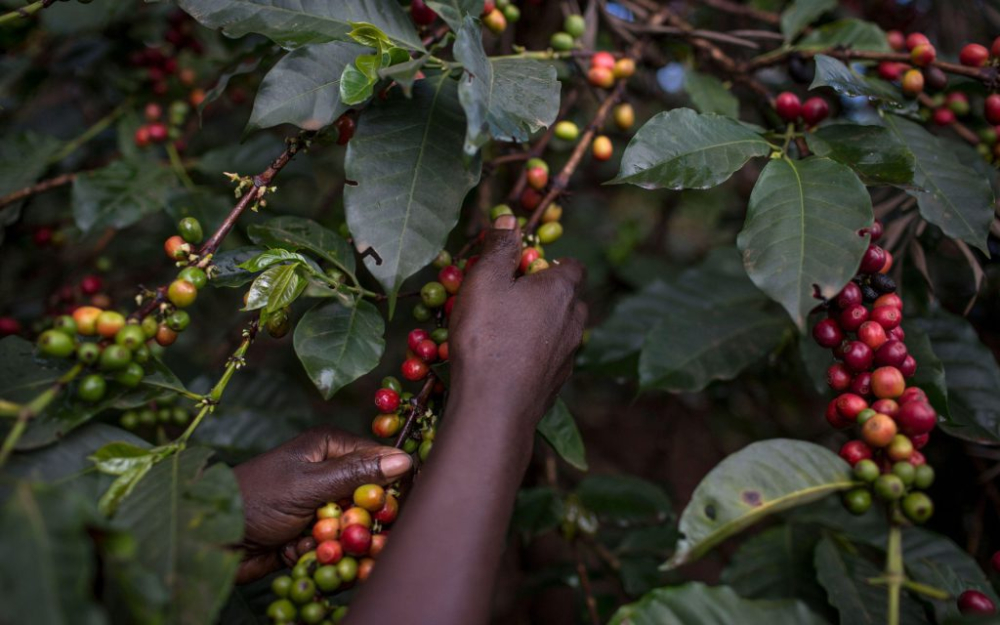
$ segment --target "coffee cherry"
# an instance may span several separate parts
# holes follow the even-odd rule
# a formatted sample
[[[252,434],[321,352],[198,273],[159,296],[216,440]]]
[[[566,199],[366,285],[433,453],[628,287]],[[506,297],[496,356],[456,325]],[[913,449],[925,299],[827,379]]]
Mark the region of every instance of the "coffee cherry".
[[[891,30],[886,33],[887,43],[893,50],[898,51],[905,49],[905,36],[898,30]]]
[[[608,69],[613,69],[616,62],[614,55],[605,51],[599,51],[592,56],[590,63],[591,67],[602,67]]]
[[[877,412],[889,415],[890,417],[894,417],[898,413],[899,407],[898,403],[892,399],[879,399],[873,403],[872,402],[871,408]]]
[[[288,599],[282,598],[271,603],[268,607],[266,612],[268,617],[277,623],[289,623],[294,621],[298,612],[292,602]]]
[[[145,343],[146,337],[142,329],[139,325],[126,325],[119,330],[115,335],[115,343],[131,350],[134,350]]]
[[[273,581],[272,579],[271,588],[272,592],[280,598],[287,597],[293,583],[292,577],[285,575],[276,577]]]
[[[343,513],[340,519],[342,528],[351,525],[360,525],[367,528],[371,528],[373,524],[373,520],[369,511],[363,508],[356,506],[352,506]]]
[[[313,601],[303,606],[299,612],[299,619],[307,625],[319,625],[327,615],[327,608],[321,603]]]
[[[849,307],[842,311],[839,317],[840,326],[846,331],[851,332],[857,331],[864,322],[868,320],[869,316],[869,310],[862,304],[857,304]]]
[[[176,332],[183,332],[188,326],[190,322],[190,316],[185,310],[176,310],[166,318],[165,323],[167,327]]]
[[[447,292],[441,283],[435,281],[426,283],[421,289],[420,294],[422,303],[429,308],[438,308],[444,304],[447,297]]]
[[[855,515],[861,515],[865,513],[870,509],[872,502],[872,498],[868,489],[861,488],[851,490],[844,494],[843,499],[843,504],[848,511]]]
[[[313,575],[313,579],[317,587],[321,592],[328,593],[335,591],[340,587],[341,583],[340,577],[335,566],[331,565],[325,565],[317,568]],[[319,553],[317,553],[317,558],[319,561]],[[337,559],[338,563],[342,557]]]
[[[618,128],[623,131],[626,131],[632,128],[635,122],[635,114],[634,109],[630,103],[623,103],[618,105],[613,109],[612,116],[615,123]]]
[[[530,264],[526,272],[524,272],[528,275],[532,275],[548,269],[550,265],[544,258],[538,258]]]
[[[869,370],[872,366],[874,354],[872,350],[866,345],[859,341],[850,341],[845,348],[843,355],[843,361],[852,370],[858,372]]]
[[[410,350],[416,350],[417,347],[421,342],[430,338],[430,334],[426,330],[418,328],[411,331],[408,335],[407,340],[407,344]]]
[[[432,340],[428,339],[421,342],[414,351],[415,355],[422,360],[429,363],[434,361],[437,359],[438,351],[438,345]]]
[[[599,135],[594,138],[592,145],[592,154],[594,159],[600,161],[607,161],[613,156],[613,145],[611,139],[604,135]]]
[[[905,515],[913,522],[919,524],[925,523],[933,514],[934,509],[932,500],[925,494],[921,492],[914,492],[907,495],[902,502],[902,509]]]
[[[929,441],[929,433],[924,433],[926,434],[915,435],[910,438],[912,444],[915,450],[919,450],[926,446]]]
[[[508,23],[515,23],[519,21],[521,16],[520,10],[517,6],[512,4],[509,4],[501,9]]]
[[[911,33],[907,36],[905,41],[907,50],[911,51],[921,44],[930,44],[929,39],[924,34],[917,32]]]
[[[842,310],[847,309],[855,305],[861,305],[863,301],[863,296],[860,288],[855,282],[849,282],[835,298],[836,306]]]
[[[99,401],[104,397],[106,390],[106,382],[102,376],[98,374],[91,374],[82,378],[79,383],[77,390],[77,396],[82,400],[88,402],[95,402]]]
[[[825,119],[829,113],[829,105],[822,97],[813,97],[808,99],[802,104],[801,113],[803,120],[807,125],[812,126],[817,124]]]
[[[873,309],[870,316],[872,320],[882,325],[885,330],[889,331],[898,327],[902,319],[902,315],[899,309],[891,306],[884,306]]]
[[[101,311],[97,317],[95,326],[97,334],[105,338],[110,339],[114,337],[125,325],[126,321],[124,316],[115,311]]]
[[[850,421],[855,421],[859,413],[869,407],[868,404],[861,396],[851,393],[843,393],[836,398],[836,406],[839,414],[844,418]]]
[[[870,282],[872,287],[881,294],[890,294],[895,292],[897,288],[894,280],[883,272],[872,276]],[[887,251],[887,260],[889,257],[889,253]],[[886,269],[883,266],[883,271]]]
[[[911,463],[904,461],[896,461],[891,468],[891,473],[900,478],[905,486],[908,487],[912,485],[915,479],[916,468]]]
[[[208,279],[205,271],[198,267],[191,266],[185,268],[179,272],[178,279],[187,281],[194,285],[199,290],[205,287]]]
[[[412,0],[410,7],[411,17],[416,24],[422,26],[427,26],[434,22],[437,17],[436,12],[429,8],[423,0]]]
[[[99,361],[99,368],[108,371],[113,371],[123,369],[131,362],[131,351],[120,345],[115,345],[106,346],[101,354]]]
[[[901,404],[896,420],[903,434],[914,435],[926,434],[933,430],[937,422],[936,412],[930,404],[924,401],[916,400]]]
[[[861,262],[859,272],[864,273],[873,274],[878,272],[885,265],[885,250],[878,246],[874,245],[870,245],[866,251]]]
[[[917,368],[917,363],[914,357],[908,354],[898,368],[905,378],[910,378],[915,375]]]
[[[344,550],[347,554],[356,556],[365,555],[368,551],[371,545],[372,536],[370,531],[367,527],[355,524],[346,526],[341,533],[341,543]]]
[[[849,370],[841,363],[835,363],[828,368],[826,377],[828,385],[834,390],[840,392],[845,391],[850,387],[852,376]]]
[[[58,358],[65,358],[70,356],[74,351],[75,347],[74,340],[65,333],[58,330],[47,330],[40,335],[37,342],[37,346],[40,352],[45,355]]]
[[[356,129],[356,121],[351,114],[345,113],[338,118],[334,124],[337,131],[337,138],[336,143],[339,145],[345,145],[350,141],[354,134]]]
[[[944,127],[953,124],[956,120],[956,115],[950,108],[937,108],[932,115],[932,120],[935,125]]]
[[[985,594],[977,590],[969,590],[963,592],[958,596],[957,605],[960,613],[964,615],[993,615],[996,611],[993,601]]]
[[[522,193],[519,201],[522,208],[528,212],[535,210],[540,204],[543,198],[543,196],[536,190],[527,186]]]
[[[175,235],[168,238],[164,244],[164,249],[168,257],[173,260],[183,260],[190,253],[191,249],[190,245],[179,235]]]
[[[563,226],[558,222],[549,222],[544,224],[537,229],[537,235],[541,244],[551,244],[558,240],[563,235]]]
[[[873,453],[870,447],[862,441],[858,440],[852,440],[845,443],[838,452],[840,457],[849,463],[853,467],[861,461],[872,458]]]
[[[1000,94],[993,93],[985,98],[984,107],[984,115],[989,123],[993,125],[1000,124]]]
[[[951,92],[946,98],[946,105],[956,116],[963,117],[969,114],[970,110],[970,106],[968,98],[963,92]],[[995,143],[995,139],[991,143]]]
[[[576,141],[579,136],[579,127],[573,122],[564,120],[557,123],[555,126],[553,131],[555,136],[560,139],[566,141]]]
[[[401,371],[404,378],[411,381],[416,381],[421,380],[427,376],[429,369],[426,363],[418,358],[415,357],[405,360],[402,366]]]
[[[621,58],[616,61],[613,70],[613,74],[616,79],[626,79],[634,75],[636,68],[635,61],[630,58]]]
[[[357,487],[353,494],[353,498],[354,504],[370,512],[375,512],[381,509],[385,502],[386,493],[382,487],[375,484],[367,484]]]
[[[887,456],[892,460],[898,462],[908,460],[912,455],[914,451],[914,446],[911,440],[906,436],[898,433],[892,440],[886,450]]]
[[[115,376],[115,381],[123,386],[127,388],[136,388],[145,376],[145,373],[141,365],[135,362],[129,362],[123,370],[119,371]]]
[[[429,440],[423,440],[418,449],[418,456],[422,462],[426,462],[430,452],[433,446],[433,442]]]
[[[970,43],[963,47],[959,55],[960,64],[972,67],[982,67],[988,62],[990,54],[988,49],[980,44]]]
[[[377,558],[384,549],[388,538],[386,534],[376,534],[372,536],[372,543],[368,554],[371,560]],[[363,565],[365,561],[363,561],[359,566],[359,577],[361,577],[361,581],[364,581],[364,578],[360,576],[360,571],[361,565]]]
[[[316,587],[312,579],[306,577],[295,580],[289,592],[289,599],[296,604],[302,605],[311,602],[316,593]]]
[[[913,401],[918,401],[928,403],[928,400],[925,392],[918,387],[908,387],[899,398],[898,402],[900,406]]]
[[[169,301],[179,308],[184,308],[191,305],[197,297],[198,290],[196,286],[187,280],[181,279],[176,279],[169,285],[167,294]]]
[[[879,448],[886,447],[890,443],[897,432],[897,427],[892,418],[882,414],[877,414],[866,421],[862,427],[861,432],[862,439],[871,447]]]
[[[337,572],[341,580],[346,583],[352,583],[357,577],[358,564],[356,559],[346,555],[336,566]]]
[[[905,494],[905,487],[901,479],[894,474],[888,473],[879,476],[874,483],[874,493],[881,499],[888,501],[894,501],[899,499]]]
[[[373,419],[371,428],[373,435],[379,438],[389,438],[397,434],[401,428],[403,424],[401,417],[395,413],[381,414]]]
[[[869,420],[878,414],[876,411],[870,408],[868,408],[858,413],[856,420],[857,425],[863,425]]]
[[[203,238],[203,230],[199,221],[192,217],[185,217],[178,222],[178,231],[181,237],[188,243],[193,244],[197,244],[201,242]]]
[[[327,540],[317,544],[316,551],[317,561],[324,565],[335,564],[343,557],[343,549],[341,543],[335,540]]]
[[[906,70],[908,69],[908,65],[903,63],[884,61],[879,63],[877,70],[879,77],[886,81],[893,82],[898,81]]]
[[[522,273],[526,273],[531,264],[540,257],[540,253],[538,249],[534,247],[527,247],[522,252],[519,268]]]
[[[885,306],[896,308],[898,310],[902,310],[902,301],[900,297],[893,293],[880,296],[873,304],[873,308],[877,308]]]
[[[382,388],[375,392],[375,404],[381,413],[389,413],[394,412],[398,409],[400,404],[399,395],[396,391],[388,388]]]
[[[888,366],[884,366],[876,369],[872,374],[872,391],[875,396],[881,399],[886,398],[894,399],[900,396],[905,389],[905,381],[901,372],[896,367]]]
[[[178,335],[177,332],[164,325],[160,325],[155,336],[156,343],[162,347],[166,347],[173,344],[177,339]]]
[[[93,364],[99,359],[101,352],[100,347],[95,343],[81,343],[77,348],[77,352],[76,356],[79,361],[85,364]]]
[[[581,15],[575,14],[571,14],[566,17],[564,21],[563,28],[564,31],[574,38],[580,38],[585,33],[586,27],[585,19]]]
[[[399,505],[397,500],[392,494],[386,494],[385,502],[381,508],[373,514],[374,519],[384,525],[394,522],[398,515],[398,511]]]
[[[464,278],[462,270],[452,264],[441,269],[438,275],[438,280],[444,288],[447,293],[453,295],[458,293]]]
[[[921,71],[917,69],[909,69],[903,75],[901,81],[901,89],[905,95],[912,97],[919,95],[924,90],[924,77]]]
[[[827,348],[832,348],[840,345],[844,338],[844,335],[838,323],[832,319],[823,319],[815,325],[812,332],[814,340],[822,347]]]
[[[549,175],[548,171],[539,167],[529,167],[526,171],[526,181],[531,187],[537,190],[542,190],[547,186],[549,179]]]
[[[778,115],[786,122],[793,122],[799,117],[802,108],[800,100],[794,93],[788,92],[782,92],[775,98],[775,109]]]
[[[141,125],[135,131],[133,137],[133,142],[137,147],[142,148],[148,147],[151,143],[149,127],[145,125]]]
[[[848,389],[855,394],[864,397],[871,395],[871,374],[865,371],[859,373],[852,378]]]
[[[336,540],[339,535],[341,526],[340,518],[321,518],[313,525],[312,532],[312,536],[316,541],[318,545],[326,541],[331,541]]]
[[[319,519],[332,518],[339,518],[343,512],[340,506],[336,503],[332,502],[325,503],[325,505],[318,509],[316,514]]]
[[[856,478],[864,482],[869,483],[874,482],[881,473],[876,463],[870,459],[864,459],[857,462],[853,468],[853,472]]]
[[[482,18],[485,26],[491,31],[496,34],[500,34],[506,29],[507,25],[506,16],[499,9],[495,9]]]
[[[1000,551],[996,551],[993,555],[991,559],[991,567],[995,573],[1000,573]]]
[[[86,295],[93,295],[101,291],[103,287],[103,281],[99,276],[93,275],[87,275],[82,278],[80,282],[80,290]]]
[[[882,345],[875,353],[874,362],[875,366],[883,366],[900,367],[908,355],[907,349],[905,345],[902,341],[894,340],[889,340]],[[882,325],[876,324],[880,329]]]
[[[574,46],[574,38],[570,33],[560,31],[553,33],[550,39],[550,46],[553,50],[560,51],[565,51],[572,50]]]
[[[599,66],[593,66],[588,71],[587,77],[590,84],[596,87],[604,89],[609,89],[614,85],[615,79],[614,73],[612,68],[607,68]]]
[[[440,344],[448,340],[448,332],[447,328],[437,328],[431,332],[429,338],[436,343]]]
[[[825,417],[830,426],[836,429],[843,429],[851,426],[852,422],[844,418],[837,409],[836,400],[832,400],[828,404],[825,414]]]
[[[912,49],[910,57],[913,64],[919,67],[925,67],[933,63],[936,58],[936,50],[933,45],[926,43],[918,45]]]
[[[888,337],[884,328],[876,322],[872,321],[865,321],[858,329],[857,333],[859,340],[876,352],[876,363],[878,363],[878,350],[888,341]]]

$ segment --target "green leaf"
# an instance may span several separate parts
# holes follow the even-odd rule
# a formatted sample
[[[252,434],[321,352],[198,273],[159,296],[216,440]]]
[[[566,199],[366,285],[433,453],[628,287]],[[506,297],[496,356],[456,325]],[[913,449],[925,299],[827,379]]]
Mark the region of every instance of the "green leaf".
[[[0,142],[0,198],[31,185],[48,169],[51,160],[62,147],[62,142],[50,136],[27,132],[5,137]],[[2,240],[3,227],[16,222],[20,217],[20,210],[24,200],[0,208],[0,240]]]
[[[790,6],[783,11],[781,15],[780,27],[786,41],[790,42],[809,25],[825,13],[837,8],[837,0],[793,0]]]
[[[831,494],[854,486],[849,466],[833,452],[816,444],[788,439],[772,439],[751,444],[722,461],[701,481],[681,516],[680,531],[684,536],[666,567],[674,568],[698,559],[718,543],[752,525],[765,516],[814,501]]]
[[[95,450],[110,442],[125,442],[139,446],[150,446],[146,442],[135,435],[120,428],[98,422],[94,422],[81,427],[59,441],[59,445],[51,445],[35,451],[14,454],[3,469],[8,475],[39,482],[68,482],[75,481],[75,475],[100,477],[93,482],[96,488],[94,492],[95,498],[108,480],[103,476],[98,476],[89,470],[94,466],[88,458]],[[0,487],[0,497],[6,497],[7,493]]]
[[[711,75],[702,73],[690,69],[685,72],[685,89],[691,100],[693,106],[699,113],[709,113],[721,115],[737,119],[739,115],[739,101],[720,80]]]
[[[115,479],[107,490],[103,493],[98,502],[98,509],[104,516],[111,516],[116,512],[121,504],[135,489],[152,468],[156,461],[156,457],[151,454],[147,454],[138,459]]]
[[[0,399],[18,403],[26,403],[55,383],[64,371],[53,362],[42,360],[36,360],[34,344],[18,336],[8,336],[0,340]]]
[[[323,303],[313,308],[302,317],[294,330],[294,348],[308,375],[325,399],[330,399],[338,390],[374,369],[379,363],[385,347],[384,336],[385,329],[383,319],[375,306],[360,299],[354,307],[346,307],[334,302]]]
[[[684,585],[654,589],[637,602],[620,607],[609,621],[609,625],[721,625],[771,625],[780,624],[811,625],[826,625],[824,620],[813,613],[802,603],[795,601],[750,600],[739,597],[731,588],[724,586],[710,587],[698,582],[690,582]]]
[[[96,468],[103,473],[114,475],[121,475],[134,467],[144,463],[154,455],[148,448],[121,441],[114,441],[106,444],[97,450],[88,458],[94,462]]]
[[[220,29],[229,37],[241,37],[250,33],[262,34],[285,48],[293,48],[309,44],[322,43],[336,40],[347,41],[355,23],[362,22],[373,25],[386,34],[393,42],[413,50],[423,50],[423,46],[407,13],[396,2],[373,2],[369,0],[340,0],[336,2],[303,2],[299,0],[178,0],[178,5],[207,28]]]
[[[995,603],[1000,601],[988,578],[973,558],[948,537],[920,528],[913,527],[903,530],[903,553],[906,569],[911,578],[918,582],[947,591],[954,597],[969,589],[975,589],[986,594]],[[959,616],[956,601],[932,601],[937,621],[941,622]]]
[[[307,285],[307,280],[300,275],[297,264],[290,264],[271,267],[255,279],[250,288],[247,303],[244,309],[249,311],[262,309],[266,312],[274,312],[293,302],[303,292]]]
[[[352,30],[348,33],[348,37],[352,40],[364,46],[376,49],[380,54],[392,46],[392,41],[383,31],[374,25],[361,22],[352,24]]]
[[[664,188],[675,189],[688,188],[699,189],[710,188],[725,181],[751,158],[770,154],[772,147],[760,135],[733,119],[712,114],[699,114],[689,109],[681,108],[657,114],[639,129],[631,140],[622,157],[620,173],[609,184],[629,183],[648,189]]]
[[[339,82],[339,99],[345,105],[352,106],[367,101],[373,94],[377,79],[366,74],[354,64],[344,66]]]
[[[455,82],[442,73],[415,83],[412,100],[407,100],[400,94],[391,94],[387,101],[376,103],[361,116],[355,136],[348,145],[345,167],[348,184],[343,194],[347,219],[358,250],[373,249],[381,259],[381,265],[370,255],[365,261],[367,268],[393,298],[404,280],[431,262],[443,247],[447,236],[456,223],[464,196],[478,182],[481,163],[477,160],[467,164],[462,153],[465,124]]]
[[[899,91],[883,81],[862,76],[839,60],[819,53],[814,57],[816,66],[815,77],[809,88],[830,87],[839,94],[851,97],[863,97],[898,108],[907,108],[911,105],[903,101]]]
[[[815,29],[800,40],[794,49],[803,50],[821,50],[833,48],[849,48],[857,50],[865,50],[881,52],[890,52],[885,33],[876,25],[870,22],[854,19],[845,19],[830,23]]]
[[[266,250],[242,263],[238,267],[250,272],[256,273],[278,264],[289,262],[307,264],[307,259],[301,254],[284,249],[279,248]]]
[[[484,0],[429,0],[425,3],[438,14],[453,31],[458,32],[462,27],[463,21],[467,16],[476,17],[482,14],[484,5]]]
[[[334,42],[306,46],[291,52],[276,63],[263,78],[255,99],[250,119],[247,125],[247,132],[286,123],[308,130],[318,130],[331,124],[349,108],[340,98],[340,80],[344,70],[364,48],[350,43]]]
[[[206,465],[212,452],[202,448],[190,448],[155,465],[122,504],[113,520],[115,525],[131,533],[135,540],[134,565],[152,576],[167,592],[165,623],[211,623],[230,592],[241,557],[240,553],[230,548],[242,538],[243,513],[238,486],[231,469],[222,464]]]
[[[216,80],[214,86],[205,93],[205,96],[201,103],[197,106],[197,110],[200,120],[205,109],[213,102],[223,95],[228,87],[230,81],[235,77],[255,72],[267,54],[261,53],[242,61],[235,66],[221,73]],[[271,43],[266,40],[259,42],[262,47],[271,47]],[[131,134],[129,134],[127,139],[131,139]]]
[[[831,299],[855,275],[868,244],[867,238],[858,236],[858,231],[872,223],[873,216],[871,200],[867,190],[858,178],[848,167],[826,158],[815,157],[799,161],[772,159],[763,170],[751,194],[745,224],[737,239],[748,275],[759,288],[784,307],[800,329],[804,329],[806,317],[818,302],[816,294]]]
[[[212,257],[213,274],[209,284],[214,287],[239,287],[254,281],[254,274],[240,267],[242,263],[260,254],[264,249],[253,246],[246,246],[217,253]]]
[[[453,49],[456,60],[465,67],[458,86],[458,96],[465,113],[467,123],[464,147],[465,153],[471,156],[489,140],[489,125],[486,118],[490,107],[493,93],[493,68],[483,47],[480,21],[470,16],[466,16],[457,32],[456,40]]]
[[[662,522],[670,516],[672,508],[669,497],[660,486],[631,475],[588,475],[577,487],[575,492],[583,506],[602,517],[623,522],[648,521],[654,520]]]
[[[967,440],[982,442],[1000,442],[1000,368],[991,350],[980,341],[974,327],[962,318],[939,310],[934,316],[912,319],[913,325],[925,332],[929,338],[934,352],[943,365],[947,391],[947,405],[949,420],[940,424],[948,434]],[[921,376],[923,362],[918,360],[918,371]]]
[[[562,399],[557,398],[555,403],[537,426],[538,431],[561,457],[572,466],[582,471],[588,470],[583,440],[572,415]]]
[[[844,123],[826,125],[805,136],[810,149],[816,156],[827,157],[852,168],[866,185],[891,184],[901,185],[911,182],[914,176],[914,157],[907,147],[900,143],[894,134],[884,127]]]
[[[800,599],[811,607],[821,609],[827,605],[824,589],[816,581],[816,574],[813,562],[813,553],[819,537],[815,527],[796,523],[786,523],[769,529],[748,538],[742,543],[723,571],[721,581],[725,584],[733,587],[741,596],[754,599]]]
[[[905,188],[907,193],[916,198],[921,216],[929,222],[939,227],[949,237],[962,240],[979,249],[988,256],[987,238],[993,215],[994,194],[987,181],[973,169],[961,163],[944,140],[930,133],[920,125],[895,115],[887,115],[885,119],[886,125],[911,152],[915,158],[914,188]]]
[[[537,487],[535,488],[525,488],[518,491],[511,526],[512,530],[531,537],[543,534],[557,527],[563,516],[563,503],[556,492],[552,489],[547,487]]]
[[[343,237],[311,220],[294,216],[283,216],[269,220],[263,224],[256,224],[248,227],[248,236],[255,243],[272,247],[278,247],[294,251],[302,249],[307,250],[353,274],[355,270],[355,261],[351,247]]]
[[[394,80],[402,89],[406,98],[412,97],[412,88],[417,79],[417,75],[421,72],[429,57],[425,55],[403,62],[379,69],[378,74],[380,78]]]
[[[887,622],[887,593],[885,588],[869,584],[868,580],[885,574],[879,568],[856,553],[849,552],[840,547],[828,536],[823,536],[816,549],[815,560],[818,580],[826,590],[829,601],[839,612],[841,625],[881,625]],[[901,623],[914,624],[928,623],[920,604],[904,593],[901,599]]]
[[[96,557],[86,528],[96,517],[92,504],[69,485],[59,488],[18,481],[0,509],[0,533],[4,541],[4,561],[0,569],[0,599],[4,606],[5,621],[61,625],[99,625],[107,622],[103,611],[94,601],[91,586],[94,582]]]
[[[76,224],[84,233],[107,228],[123,229],[164,208],[175,179],[171,171],[152,162],[119,160],[104,168],[80,174],[74,181],[72,195],[73,213]]]

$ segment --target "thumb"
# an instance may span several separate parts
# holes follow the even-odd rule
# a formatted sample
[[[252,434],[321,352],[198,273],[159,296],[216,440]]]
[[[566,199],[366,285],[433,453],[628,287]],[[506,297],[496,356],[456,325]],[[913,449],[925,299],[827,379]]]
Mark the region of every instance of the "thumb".
[[[502,215],[495,220],[491,229],[487,231],[482,253],[474,268],[474,276],[483,276],[486,280],[512,281],[520,261],[521,253],[521,233],[515,215]]]
[[[351,497],[357,487],[371,483],[385,485],[400,478],[408,472],[413,464],[410,456],[397,448],[384,446],[376,446],[363,448],[330,460],[312,464],[300,478],[299,496],[309,507],[318,507],[327,502]]]

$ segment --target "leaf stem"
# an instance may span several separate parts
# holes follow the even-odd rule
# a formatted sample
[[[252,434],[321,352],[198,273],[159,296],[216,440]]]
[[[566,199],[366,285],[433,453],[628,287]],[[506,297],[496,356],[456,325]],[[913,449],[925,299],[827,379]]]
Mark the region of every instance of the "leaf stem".
[[[900,619],[900,604],[901,588],[906,580],[903,567],[902,546],[902,534],[901,527],[893,521],[889,531],[886,564],[886,578],[888,598],[887,625],[899,625]],[[894,517],[896,511],[892,511]]]
[[[936,600],[946,601],[950,599],[951,595],[947,591],[925,584],[924,584],[907,579],[902,582],[902,586],[908,590]]]
[[[0,16],[0,25],[14,21],[19,18],[27,18],[31,16],[52,4],[56,0],[37,0],[27,6],[16,9]]]
[[[50,164],[56,163],[67,157],[106,129],[119,117],[128,109],[131,103],[131,99],[126,99],[125,101],[105,116],[97,121],[80,135],[66,144],[48,160]]]
[[[54,384],[37,396],[30,402],[22,407],[17,416],[17,420],[7,435],[0,450],[0,468],[4,465],[27,428],[28,423],[46,409],[51,402],[57,397],[62,388],[74,380],[83,369],[83,363],[78,363],[56,380]]]
[[[188,190],[194,190],[196,186],[188,174],[177,150],[173,142],[168,142],[165,148],[169,158],[171,166],[177,177]]]

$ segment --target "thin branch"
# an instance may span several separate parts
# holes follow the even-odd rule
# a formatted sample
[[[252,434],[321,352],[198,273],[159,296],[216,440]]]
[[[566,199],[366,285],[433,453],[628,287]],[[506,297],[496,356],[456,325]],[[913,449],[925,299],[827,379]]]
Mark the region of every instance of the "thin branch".
[[[53,4],[56,0],[38,0],[26,6],[16,9],[0,16],[0,25],[17,20],[19,18],[28,18]]]
[[[401,449],[410,435],[418,417],[424,412],[428,400],[437,380],[436,376],[432,373],[430,373],[419,394],[395,442],[394,447]]]
[[[623,22],[621,27],[634,32],[670,35],[686,38],[694,37],[734,45],[750,48],[755,50],[760,49],[759,45],[752,41],[727,33],[698,29],[688,30],[675,26],[657,26],[627,22]]]
[[[76,179],[81,172],[73,172],[60,175],[40,182],[34,185],[23,188],[0,198],[0,209],[4,208],[36,194],[42,193],[71,183]]]
[[[748,5],[744,5],[728,0],[701,0],[701,4],[713,8],[729,13],[747,17],[770,24],[776,25],[780,25],[780,15],[766,11],[760,10]]]
[[[752,72],[762,68],[779,64],[783,62],[794,53],[806,58],[822,55],[830,56],[844,61],[857,60],[883,61],[911,63],[910,54],[893,52],[890,53],[838,48],[821,50],[782,50],[753,59],[741,65],[740,70],[748,72]],[[976,68],[940,61],[935,61],[930,65],[948,73],[960,75],[979,80],[987,84],[996,79],[997,70],[991,67],[981,68]]]
[[[597,604],[590,581],[586,566],[579,545],[574,542],[572,546],[576,563],[576,570],[584,596],[585,602],[592,625],[599,625],[601,623],[597,608]]]

